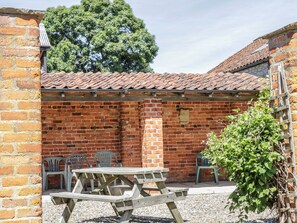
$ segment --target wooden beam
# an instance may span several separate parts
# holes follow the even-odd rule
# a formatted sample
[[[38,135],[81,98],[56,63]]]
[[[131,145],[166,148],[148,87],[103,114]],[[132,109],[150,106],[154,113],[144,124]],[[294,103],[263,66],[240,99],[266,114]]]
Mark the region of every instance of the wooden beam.
[[[176,93],[167,94],[163,95],[157,95],[157,97],[153,97],[152,95],[144,94],[128,94],[123,97],[118,94],[99,94],[95,97],[89,93],[75,93],[77,94],[69,93],[64,93],[65,97],[61,97],[60,93],[53,93],[43,92],[41,97],[42,101],[66,101],[64,102],[71,101],[106,101],[110,102],[133,101],[142,101],[149,98],[156,99],[160,99],[163,101],[221,101],[249,101],[252,99],[257,99],[255,94],[236,95],[228,94],[220,94],[218,95],[214,94],[210,97],[205,94],[193,94],[189,95],[187,94],[183,97]]]

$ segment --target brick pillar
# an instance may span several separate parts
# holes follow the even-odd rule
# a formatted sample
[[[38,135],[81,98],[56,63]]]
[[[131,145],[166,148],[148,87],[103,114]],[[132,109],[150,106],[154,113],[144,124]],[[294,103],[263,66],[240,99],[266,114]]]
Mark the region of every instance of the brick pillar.
[[[295,148],[297,145],[297,23],[281,28],[263,37],[269,39],[270,64],[270,71],[271,75],[270,77],[272,85],[272,90],[274,90],[277,85],[277,79],[278,67],[280,63],[284,64],[285,73],[286,75],[287,83],[290,93],[290,101],[292,113],[294,133]],[[295,153],[297,154],[297,149]]]
[[[142,152],[142,167],[164,167],[163,156],[163,132],[162,109],[162,101],[157,99],[148,99],[143,101],[141,108],[140,118],[141,122]]]
[[[27,222],[34,223],[41,222],[41,134],[40,93],[39,30],[38,25],[42,15],[39,11],[31,11],[7,8],[0,8],[0,113],[0,221],[1,223],[14,222]]]
[[[122,162],[123,166],[130,167],[141,167],[142,163],[141,148],[140,130],[139,117],[139,107],[138,102],[121,102],[120,107],[120,115],[121,137]]]

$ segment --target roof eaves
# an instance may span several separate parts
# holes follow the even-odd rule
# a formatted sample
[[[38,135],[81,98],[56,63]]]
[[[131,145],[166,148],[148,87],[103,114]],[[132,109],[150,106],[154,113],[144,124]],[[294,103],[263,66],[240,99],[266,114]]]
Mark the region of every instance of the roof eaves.
[[[30,15],[35,16],[39,19],[41,20],[43,18],[45,11],[39,10],[35,10],[19,8],[6,7],[2,7],[1,9],[0,7],[0,13],[2,14],[6,14],[23,15]]]
[[[218,93],[240,93],[238,92],[245,93],[257,93],[261,90],[256,89],[252,90],[215,90],[217,89],[210,90],[184,89],[179,90],[175,89],[81,89],[77,88],[73,89],[65,88],[62,89],[58,88],[41,88],[41,92],[116,92],[114,93],[123,92],[125,93],[130,92],[163,92],[180,93],[184,92],[203,93],[213,93],[211,92]]]

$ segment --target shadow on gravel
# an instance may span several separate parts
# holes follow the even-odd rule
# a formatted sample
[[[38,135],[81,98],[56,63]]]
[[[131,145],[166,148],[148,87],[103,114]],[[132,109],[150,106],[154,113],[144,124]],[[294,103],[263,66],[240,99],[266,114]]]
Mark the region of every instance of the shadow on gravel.
[[[276,218],[267,218],[265,219],[251,220],[247,221],[243,221],[243,223],[277,223],[278,221],[278,219]],[[225,222],[228,223],[237,223],[233,221],[231,222]]]
[[[130,220],[131,223],[174,223],[174,220],[170,218],[160,218],[145,216],[132,216]],[[90,219],[81,222],[84,223],[90,222],[105,223],[118,223],[120,218],[118,217],[112,216],[108,216],[110,217],[102,217]],[[187,222],[186,219],[185,222]]]

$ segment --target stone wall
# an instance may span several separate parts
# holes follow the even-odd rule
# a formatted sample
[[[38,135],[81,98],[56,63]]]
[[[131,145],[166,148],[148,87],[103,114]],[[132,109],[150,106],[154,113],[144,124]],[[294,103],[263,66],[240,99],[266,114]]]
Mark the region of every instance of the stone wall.
[[[10,222],[19,223],[34,223],[41,222],[41,134],[40,93],[39,29],[40,13],[35,11],[28,12],[14,9],[5,9],[1,8],[0,13],[0,121],[0,223],[6,223]]]

